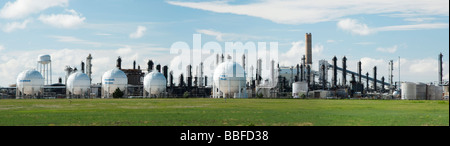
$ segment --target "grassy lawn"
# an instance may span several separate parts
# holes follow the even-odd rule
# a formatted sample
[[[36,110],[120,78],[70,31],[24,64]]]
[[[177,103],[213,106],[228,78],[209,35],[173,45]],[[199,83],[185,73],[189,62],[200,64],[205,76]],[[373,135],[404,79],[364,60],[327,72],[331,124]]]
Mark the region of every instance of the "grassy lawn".
[[[261,126],[376,126],[430,126],[434,125],[449,126],[449,101],[415,101],[393,100],[313,100],[291,99],[227,99],[226,103],[221,99],[70,99],[34,100],[13,100],[0,100],[0,126],[53,126],[76,126],[80,125],[93,126],[185,126],[246,126],[250,125]]]

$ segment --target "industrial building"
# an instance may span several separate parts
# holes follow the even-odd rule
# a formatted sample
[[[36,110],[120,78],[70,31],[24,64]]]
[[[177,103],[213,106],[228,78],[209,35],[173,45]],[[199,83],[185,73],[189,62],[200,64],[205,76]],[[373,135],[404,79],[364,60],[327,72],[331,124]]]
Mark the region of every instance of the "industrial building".
[[[52,84],[52,61],[50,55],[38,55],[36,70],[26,70],[19,74],[15,85],[7,88],[0,88],[0,98],[14,98],[18,99],[41,98],[114,98],[117,91],[123,93],[122,98],[177,98],[186,97],[223,98],[352,98],[387,99],[422,100],[435,100],[448,99],[448,81],[442,81],[442,61],[443,55],[439,53],[439,78],[437,83],[429,83],[395,82],[393,78],[393,59],[389,63],[389,76],[387,78],[377,76],[378,67],[374,66],[372,70],[363,72],[361,60],[356,65],[357,71],[348,70],[347,56],[329,58],[331,63],[324,59],[317,61],[318,69],[313,68],[312,53],[312,33],[305,34],[306,49],[305,54],[298,60],[298,64],[294,66],[281,66],[272,59],[269,64],[270,68],[269,77],[262,78],[262,60],[258,58],[256,62],[256,69],[252,66],[246,68],[247,57],[243,54],[241,63],[232,61],[231,55],[223,54],[215,54],[216,58],[214,63],[215,67],[213,75],[209,78],[212,82],[208,84],[208,76],[203,73],[204,63],[187,65],[184,74],[174,75],[168,66],[155,65],[150,58],[147,63],[147,68],[143,69],[133,60],[133,68],[129,69],[122,68],[122,59],[119,55],[116,61],[116,66],[105,72],[101,79],[101,83],[92,83],[93,56],[89,54],[86,58],[85,62],[81,61],[81,71],[66,65],[65,84],[61,79],[56,83]],[[177,85],[174,81],[174,76],[178,76]],[[193,66],[195,66],[195,76],[193,72]],[[248,74],[247,68],[251,69]]]

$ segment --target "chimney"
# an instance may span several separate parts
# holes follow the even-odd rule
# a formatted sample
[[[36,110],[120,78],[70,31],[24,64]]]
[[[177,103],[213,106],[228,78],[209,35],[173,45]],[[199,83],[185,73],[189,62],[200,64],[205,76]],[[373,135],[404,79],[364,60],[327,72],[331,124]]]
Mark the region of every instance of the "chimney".
[[[306,64],[311,65],[312,63],[312,40],[311,33],[306,33],[305,37],[306,39]]]

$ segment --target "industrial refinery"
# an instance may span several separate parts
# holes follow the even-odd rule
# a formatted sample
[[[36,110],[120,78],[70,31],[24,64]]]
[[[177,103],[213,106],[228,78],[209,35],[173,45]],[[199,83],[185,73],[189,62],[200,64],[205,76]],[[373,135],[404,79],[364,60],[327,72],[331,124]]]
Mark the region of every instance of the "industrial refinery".
[[[280,66],[274,59],[269,62],[270,67],[269,76],[265,78],[262,75],[262,61],[259,57],[256,61],[256,67],[250,66],[250,70],[246,70],[246,55],[242,54],[242,62],[234,61],[229,54],[215,54],[214,71],[211,78],[204,74],[204,63],[187,65],[184,73],[176,74],[167,66],[157,65],[149,58],[146,69],[142,69],[133,62],[133,68],[129,69],[122,68],[122,57],[117,58],[115,67],[103,73],[100,84],[92,82],[93,55],[86,53],[86,60],[81,60],[81,70],[69,66],[65,67],[66,76],[63,84],[61,76],[56,84],[52,82],[52,63],[51,56],[46,54],[38,56],[36,69],[26,70],[17,75],[17,82],[10,87],[0,88],[1,99],[31,99],[78,98],[196,98],[290,98],[313,99],[379,99],[402,100],[448,100],[448,92],[449,82],[442,79],[442,64],[443,54],[438,55],[439,78],[437,82],[425,83],[417,83],[405,81],[394,80],[394,61],[390,60],[388,69],[381,69],[374,65],[372,70],[362,70],[361,60],[355,65],[358,70],[354,71],[347,69],[351,64],[347,64],[347,56],[324,58],[317,62],[319,68],[313,69],[312,38],[312,33],[305,34],[306,49],[305,54],[299,54],[297,66]],[[389,70],[389,76],[385,77],[376,75],[378,70]],[[193,65],[197,67],[194,75],[192,69]],[[178,81],[174,81],[174,76],[178,76]],[[255,67],[257,72],[252,72]]]

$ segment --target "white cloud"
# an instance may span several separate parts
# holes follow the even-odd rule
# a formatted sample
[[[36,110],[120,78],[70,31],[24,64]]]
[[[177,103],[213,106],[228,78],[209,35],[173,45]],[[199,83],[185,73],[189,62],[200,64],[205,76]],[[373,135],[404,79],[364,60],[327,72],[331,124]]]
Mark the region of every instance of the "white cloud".
[[[0,52],[6,49],[5,48],[3,45],[0,45]]]
[[[435,20],[435,18],[405,18],[404,21],[419,22],[423,22],[428,21]]]
[[[335,40],[327,40],[327,43],[334,43],[338,41]]]
[[[433,73],[437,75],[438,69],[438,61],[434,59],[423,59],[419,60],[413,60],[409,66],[409,71],[411,71],[413,73],[422,73],[435,72]]]
[[[93,35],[104,36],[111,36],[113,34],[103,33],[96,33]]]
[[[216,40],[220,41],[224,41],[223,38],[223,36],[224,34],[220,32],[212,30],[200,29],[201,30],[197,30],[197,32],[203,34],[216,37]]]
[[[380,47],[376,49],[377,51],[391,53],[395,53],[397,51],[398,47],[399,46],[395,45],[394,46],[386,48],[384,48]]]
[[[448,28],[449,26],[449,24],[447,23],[428,23],[424,24],[421,24],[405,25],[387,26],[383,27],[375,28],[375,31],[397,31],[410,30],[414,30],[431,29],[435,29]]]
[[[351,32],[352,34],[363,35],[368,35],[374,32],[366,25],[366,24],[358,22],[357,20],[353,19],[342,19],[344,20],[340,20],[337,24],[338,28],[342,29],[342,30]]]
[[[372,42],[356,42],[358,43],[354,43],[352,44],[363,45],[371,45],[376,43]]]
[[[57,27],[62,28],[72,28],[80,25],[83,24],[86,19],[86,17],[81,17],[83,16],[75,11],[76,10],[70,9],[72,10],[65,10],[71,14],[58,14],[44,15],[40,15],[39,20],[44,23],[47,24]]]
[[[292,44],[292,46],[287,52],[283,53],[280,52],[280,57],[279,59],[280,65],[285,66],[295,66],[295,65],[300,63],[301,61],[302,56],[305,54],[306,50],[306,45],[304,41],[300,40],[300,41],[290,43]],[[313,58],[313,62],[318,62],[319,59],[317,58],[323,58],[322,53],[324,49],[324,46],[320,44],[315,44],[312,48]]]
[[[10,32],[14,31],[18,29],[24,29],[26,28],[28,23],[32,21],[30,19],[26,19],[28,20],[24,20],[23,22],[16,22],[8,23],[4,26],[3,27],[3,31],[6,32]]]
[[[143,26],[138,26],[136,32],[131,33],[129,36],[129,37],[134,39],[141,38],[144,34],[146,32],[147,28]]]
[[[116,54],[127,55],[133,52],[132,48],[128,47],[130,46],[125,46],[124,48],[120,48],[114,52],[116,52]]]
[[[338,20],[337,26],[338,28],[351,33],[353,34],[365,36],[363,35],[369,35],[377,32],[388,31],[397,31],[414,30],[433,29],[437,29],[448,28],[450,24],[446,23],[432,23],[418,24],[404,25],[400,25],[388,26],[371,28],[365,24],[360,22],[359,21],[355,19],[351,19],[347,18],[348,19],[343,19],[339,21]]]
[[[409,16],[437,15],[448,16],[449,12],[449,0],[431,0],[427,1],[419,0],[398,0],[394,1],[390,0],[379,0],[375,1],[371,0],[342,0],[338,1],[332,0],[316,0],[312,1],[304,0],[287,0],[283,1],[275,0],[270,0],[258,1],[253,3],[237,4],[231,4],[231,1],[215,0],[217,1],[201,2],[190,2],[168,1],[169,4],[219,13],[228,13],[256,17],[272,21],[277,23],[288,24],[296,24],[313,23],[329,21],[335,21],[343,17],[364,14],[381,14],[386,15]]]
[[[269,39],[270,37],[261,36],[257,36],[244,34],[228,33],[220,32],[215,30],[205,29],[199,29],[195,31],[198,33],[204,34],[206,35],[215,37],[217,41],[222,41],[220,42],[227,41],[232,41],[236,40],[243,41],[252,40],[265,39]]]
[[[80,39],[75,37],[69,36],[51,36],[49,37],[57,39],[57,41],[62,42],[66,42],[70,43],[81,44],[90,45],[98,47],[103,45],[103,43],[98,42],[94,42]]]
[[[6,2],[6,3],[0,11],[0,17],[10,19],[17,19],[24,18],[31,14],[37,13],[51,7],[55,7],[57,6],[64,7],[68,5],[68,0],[18,0],[14,2]]]

